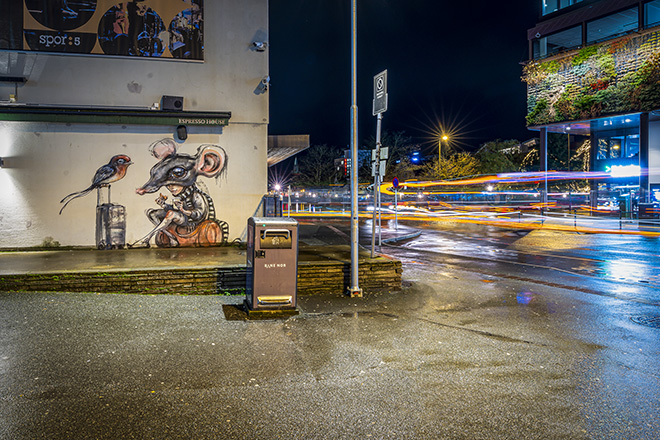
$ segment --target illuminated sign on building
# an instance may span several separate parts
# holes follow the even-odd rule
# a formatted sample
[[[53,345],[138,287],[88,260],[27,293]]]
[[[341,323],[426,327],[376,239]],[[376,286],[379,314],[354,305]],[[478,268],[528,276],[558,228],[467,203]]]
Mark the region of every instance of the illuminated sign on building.
[[[628,177],[640,177],[641,169],[639,165],[612,165],[607,171],[610,173],[611,177],[617,178]]]

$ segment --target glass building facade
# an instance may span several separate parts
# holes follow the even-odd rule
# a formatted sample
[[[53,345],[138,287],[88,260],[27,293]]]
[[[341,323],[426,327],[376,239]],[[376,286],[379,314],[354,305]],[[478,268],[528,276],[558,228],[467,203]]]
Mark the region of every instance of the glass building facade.
[[[543,0],[542,9],[542,14],[546,15],[568,7],[574,4],[579,3],[583,0]]]
[[[547,169],[547,133],[559,133],[579,135],[590,141],[589,170],[609,173],[610,178],[590,183],[595,200],[600,192],[614,193],[642,203],[653,201],[660,186],[660,64],[660,0],[542,0],[542,13],[536,26],[528,31],[529,59],[524,68],[523,79],[527,84],[528,109],[527,122],[529,128],[541,132],[541,169]]]

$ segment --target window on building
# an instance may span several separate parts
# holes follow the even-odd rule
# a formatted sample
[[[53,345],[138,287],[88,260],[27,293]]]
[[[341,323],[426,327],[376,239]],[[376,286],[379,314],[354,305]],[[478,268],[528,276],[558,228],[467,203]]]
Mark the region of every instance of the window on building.
[[[613,159],[620,158],[622,154],[623,145],[625,141],[625,136],[612,136],[609,140],[609,158]]]
[[[624,154],[624,157],[630,158],[639,156],[639,134],[634,134],[632,135],[628,135],[626,138]]]
[[[598,138],[597,145],[597,159],[599,160],[603,160],[608,158],[608,140],[603,138]]]
[[[542,14],[545,15],[567,7],[580,2],[583,0],[543,0]]]
[[[660,0],[655,0],[644,4],[644,27],[646,28],[655,26],[660,25]]]
[[[594,134],[597,138],[597,143],[596,160],[602,160],[617,159],[638,158],[639,154],[639,136],[637,127],[630,129],[622,129],[607,131],[602,131]]]
[[[559,0],[543,0],[543,15],[549,14],[549,13],[557,11],[559,8]]]
[[[638,7],[633,7],[587,23],[587,44],[591,44],[631,32],[637,30],[639,26],[638,13]]]
[[[575,48],[580,46],[582,42],[582,26],[578,26],[541,38],[533,40],[533,54],[534,58],[542,58],[564,50]]]

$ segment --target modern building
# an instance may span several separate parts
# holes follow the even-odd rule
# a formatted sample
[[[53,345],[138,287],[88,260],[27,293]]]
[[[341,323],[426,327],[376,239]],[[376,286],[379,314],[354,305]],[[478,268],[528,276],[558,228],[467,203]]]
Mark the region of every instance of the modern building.
[[[52,244],[79,246],[112,245],[118,236],[128,245],[189,246],[211,245],[244,237],[248,220],[267,191],[268,66],[268,0],[161,0],[117,2],[113,0],[3,0],[0,5],[0,160],[0,248],[19,248]]]
[[[528,129],[540,131],[542,171],[547,169],[547,133],[561,133],[588,136],[590,143],[590,170],[609,174],[603,179],[592,181],[592,204],[603,194],[636,203],[656,201],[660,194],[660,0],[543,0],[542,14],[536,26],[528,30],[529,60],[524,67],[523,80],[527,83]]]

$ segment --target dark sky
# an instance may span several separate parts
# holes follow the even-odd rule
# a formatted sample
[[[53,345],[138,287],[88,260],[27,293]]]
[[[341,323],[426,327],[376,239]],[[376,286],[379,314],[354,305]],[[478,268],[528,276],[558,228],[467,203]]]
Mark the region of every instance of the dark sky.
[[[389,107],[383,118],[383,130],[402,131],[432,148],[433,133],[441,124],[450,127],[463,149],[470,150],[487,141],[499,138],[525,140],[535,135],[525,128],[526,101],[525,86],[520,80],[522,69],[520,62],[527,60],[526,30],[536,25],[542,0],[469,1],[465,0],[358,0],[358,89],[359,139],[361,144],[370,137],[375,137],[376,119],[372,114],[373,76],[387,68],[388,74]],[[350,47],[350,0],[270,0],[270,134],[311,134],[311,145],[326,144],[345,147],[350,143],[351,68]]]

